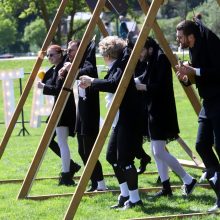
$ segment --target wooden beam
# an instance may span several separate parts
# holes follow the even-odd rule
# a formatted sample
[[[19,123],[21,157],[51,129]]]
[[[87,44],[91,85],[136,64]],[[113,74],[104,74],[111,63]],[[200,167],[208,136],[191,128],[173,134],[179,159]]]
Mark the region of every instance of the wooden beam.
[[[150,31],[159,8],[163,0],[152,1],[152,3],[148,13],[146,17],[145,21],[133,50],[120,82],[115,94],[112,104],[107,114],[102,128],[99,133],[95,143],[92,151],[88,160],[82,176],[76,189],[76,191],[71,201],[67,211],[64,218],[66,220],[73,219],[84,192],[89,179],[91,175],[92,171],[99,156],[114,118],[123,98],[130,80],[133,75],[134,70],[136,65],[145,41]]]
[[[67,197],[75,195],[72,193],[65,193],[63,194],[58,194],[42,195],[28,196],[27,199],[34,200],[44,200],[52,198],[61,197]],[[120,194],[120,190],[107,190],[103,191],[99,191],[89,192],[84,192],[84,196],[94,196],[102,194],[111,193],[115,194],[116,193]],[[163,188],[159,187],[151,187],[147,188],[139,188],[139,192],[143,193],[156,192],[161,190]],[[209,190],[210,186],[209,184],[208,184],[197,184],[197,187],[208,188]],[[170,187],[174,190],[181,189],[182,187],[182,185],[174,185]]]
[[[47,147],[54,132],[56,126],[61,115],[69,95],[68,89],[72,89],[75,79],[77,75],[79,66],[88,44],[91,41],[94,30],[101,12],[105,4],[105,0],[99,0],[90,20],[78,50],[76,55],[71,65],[70,69],[68,73],[61,91],[56,102],[45,130],[33,160],[25,178],[20,191],[18,195],[18,199],[24,198],[27,196],[32,184],[33,180],[42,161]],[[90,171],[92,172],[93,167]]]
[[[100,31],[102,33],[103,37],[107,37],[109,35],[106,29],[104,24],[103,23],[103,22],[100,18],[99,16],[97,24]],[[91,12],[93,12],[93,9],[88,5],[90,4],[87,4]]]
[[[179,163],[184,166],[192,168],[201,169],[203,170],[205,167],[203,163],[201,161],[199,164],[195,164],[195,162],[193,161],[186,160],[178,159]]]
[[[203,163],[199,160],[197,158],[192,151],[181,137],[179,136],[177,140],[177,141],[185,151],[190,157],[194,162],[194,166],[198,166]]]
[[[6,180],[6,179],[4,180],[0,180],[0,184],[16,183],[19,183],[25,181],[22,179],[10,179]],[[43,177],[35,178],[36,181],[49,180],[56,180],[60,177],[56,176],[54,177]],[[154,171],[150,172],[145,172],[141,175],[151,175],[158,174],[158,171]],[[105,174],[103,175],[106,179],[106,177],[113,177],[116,175],[112,174]],[[76,180],[80,179],[81,176],[74,176],[74,178],[72,179]]]
[[[176,73],[176,69],[175,67],[178,63],[176,56],[177,55],[174,55],[166,39],[163,34],[163,33],[158,24],[156,20],[155,21],[152,28],[160,45],[161,45],[168,58],[170,61],[172,66]],[[197,93],[194,90],[192,86],[186,87],[181,84],[181,85],[190,101],[197,115],[199,114],[201,108],[201,104],[198,97]],[[147,14],[149,7],[146,0],[138,0],[142,10],[145,14]],[[175,29],[174,30],[175,32]]]
[[[0,147],[0,159],[1,159],[9,139],[11,135],[16,123],[22,109],[33,84],[40,67],[43,61],[45,54],[45,52],[47,48],[51,42],[56,32],[56,30],[63,14],[65,8],[68,2],[68,0],[62,0],[62,1],[58,9],[54,19],[45,39],[40,52],[39,53],[35,64],[27,82],[23,92],[19,100],[14,113],[10,121],[2,140]]]
[[[197,219],[200,219],[200,217],[212,215],[218,215],[220,214],[219,210],[218,212],[206,212],[196,213],[180,214],[175,215],[161,216],[148,217],[138,218],[132,218],[132,220],[156,220],[173,219],[181,219],[185,218],[189,219],[190,218],[191,220],[191,217],[197,217]]]

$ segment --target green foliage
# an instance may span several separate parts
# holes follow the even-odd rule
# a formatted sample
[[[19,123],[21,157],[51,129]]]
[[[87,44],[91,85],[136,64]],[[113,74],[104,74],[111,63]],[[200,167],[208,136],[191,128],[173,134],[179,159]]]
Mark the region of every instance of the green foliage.
[[[208,27],[215,33],[220,37],[220,7],[216,0],[209,0],[202,5],[194,9],[195,13],[201,13],[202,17],[202,20],[204,24]]]
[[[175,29],[176,25],[180,22],[180,18],[178,17],[174,17],[176,18],[166,19],[160,19],[159,18],[158,23],[164,34],[168,42],[172,43],[170,44],[175,44],[176,46],[176,33]]]
[[[16,24],[11,20],[2,16],[0,16],[0,50],[4,50],[7,51],[8,47],[13,44],[15,43],[16,37]]]
[[[43,19],[37,18],[36,20],[32,22],[27,26],[25,28],[23,41],[28,42],[30,46],[30,50],[33,52],[38,52],[41,47],[42,43],[44,40],[46,36],[46,30]]]

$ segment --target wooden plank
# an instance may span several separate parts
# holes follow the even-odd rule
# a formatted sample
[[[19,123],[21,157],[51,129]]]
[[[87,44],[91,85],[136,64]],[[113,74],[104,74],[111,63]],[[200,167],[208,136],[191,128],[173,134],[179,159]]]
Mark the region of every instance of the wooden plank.
[[[0,180],[0,184],[16,183],[19,183],[25,181],[22,179],[10,179],[6,180],[6,179],[4,180]],[[59,178],[60,177],[57,176],[53,177],[43,177],[35,178],[36,181],[49,180],[53,180],[53,179],[55,180]],[[145,172],[141,175],[151,175],[158,174],[158,172],[157,171],[153,171],[151,172]],[[113,177],[116,175],[112,174],[105,174],[103,175],[106,179],[106,177]],[[76,180],[80,179],[81,176],[74,176],[74,178],[72,179]]]
[[[219,211],[214,213],[208,212],[195,213],[181,214],[174,215],[162,216],[156,216],[150,217],[136,218],[132,218],[132,220],[156,220],[173,219],[179,219],[188,218],[186,219],[193,217],[198,217],[199,220],[199,217],[207,216],[212,215],[219,215],[220,213]]]
[[[187,145],[181,137],[179,135],[179,139],[178,137],[177,141],[185,151],[190,157],[194,162],[194,166],[200,166],[198,165],[203,163],[199,160],[197,158],[193,153],[192,151]]]
[[[69,206],[65,215],[64,219],[68,220],[73,218],[75,214],[84,192],[86,186],[91,175],[92,171],[99,156],[109,131],[114,118],[123,98],[130,80],[133,75],[134,70],[136,65],[145,41],[149,33],[157,13],[160,6],[163,0],[152,1],[152,3],[148,13],[146,17],[145,21],[133,50],[119,85],[116,92],[111,106],[106,116],[103,126],[100,131],[97,138],[92,151],[88,160],[82,176],[76,189],[75,195],[72,198]]]
[[[99,29],[103,36],[103,37],[107,37],[109,35],[107,30],[106,30],[105,26],[103,22],[100,18],[99,16],[97,24]],[[91,8],[90,5],[87,3],[88,6],[91,12],[93,12],[92,6]]]
[[[67,100],[69,96],[69,92],[63,89],[63,88],[72,89],[78,70],[81,61],[84,53],[88,45],[92,38],[93,33],[98,19],[102,9],[103,9],[105,2],[104,0],[100,0],[90,20],[76,55],[72,63],[63,86],[52,112],[50,118],[46,127],[43,135],[40,142],[36,153],[29,169],[23,183],[18,195],[18,199],[25,198],[28,194],[35,176],[40,165],[42,161],[47,147],[54,132],[56,126],[61,115]],[[92,172],[93,167],[90,171]]]
[[[45,52],[47,48],[51,42],[56,32],[56,30],[63,14],[65,8],[68,2],[68,0],[62,0],[62,1],[57,11],[57,12],[45,39],[40,52],[39,53],[35,64],[27,82],[23,92],[19,100],[13,115],[11,119],[1,142],[0,149],[0,160],[5,150],[7,144],[14,128],[18,118],[22,109],[33,84],[40,67],[43,61],[45,54]]]
[[[66,193],[62,194],[57,194],[43,195],[27,196],[26,199],[35,200],[44,200],[57,197],[65,197],[72,196],[75,194],[71,193]],[[120,190],[112,190],[108,189],[110,190],[100,191],[88,192],[84,192],[83,196],[92,196],[109,193],[120,193]],[[143,193],[156,192],[162,189],[161,187],[150,187],[148,188],[139,188],[139,192]],[[208,188],[210,188],[210,185],[208,184],[198,184],[197,187]],[[170,187],[174,190],[181,189],[182,185],[175,185]]]
[[[173,68],[175,71],[176,73],[176,69],[175,67],[178,63],[176,56],[177,55],[174,55],[165,37],[156,20],[155,21],[152,28],[160,45],[161,45],[163,49],[171,63]],[[201,108],[201,104],[197,94],[193,88],[192,86],[186,87],[181,84],[182,88],[183,88],[195,111],[198,116],[199,113]],[[149,6],[146,0],[138,0],[141,7],[141,8],[146,15],[149,9]],[[175,31],[175,27],[174,30],[172,31]]]
[[[202,162],[198,164],[194,164],[196,163],[193,161],[179,159],[177,160],[179,161],[181,165],[192,168],[203,169],[205,168],[204,164]]]

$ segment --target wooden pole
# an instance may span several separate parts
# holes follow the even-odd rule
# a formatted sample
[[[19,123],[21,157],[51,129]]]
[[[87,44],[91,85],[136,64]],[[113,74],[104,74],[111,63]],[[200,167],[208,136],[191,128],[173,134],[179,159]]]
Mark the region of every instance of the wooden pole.
[[[7,128],[0,146],[0,159],[1,159],[9,139],[16,123],[20,113],[23,108],[25,102],[30,91],[34,81],[43,61],[45,53],[44,52],[47,48],[51,42],[56,32],[56,30],[60,21],[66,6],[68,2],[68,0],[62,0],[62,1],[58,9],[53,22],[46,37],[41,49],[41,50],[38,55],[37,59],[32,71],[31,75],[30,75],[27,83],[17,105],[14,113]]]
[[[220,0],[217,0],[217,1],[220,7]]]
[[[69,96],[69,92],[63,88],[72,89],[78,70],[80,64],[84,53],[88,45],[92,38],[93,33],[99,16],[101,11],[105,4],[105,0],[99,0],[98,6],[95,9],[91,19],[85,32],[79,48],[75,57],[72,63],[61,91],[59,95],[45,130],[31,165],[25,178],[20,191],[18,195],[18,199],[25,198],[27,195],[31,187],[31,185],[38,169],[45,153],[46,148],[51,138],[60,116],[61,115],[66,102]]]
[[[145,41],[150,31],[159,8],[163,0],[154,0],[151,6],[145,19],[145,21],[131,55],[121,80],[117,89],[111,106],[107,114],[102,128],[99,133],[91,153],[79,182],[74,195],[73,196],[67,211],[65,215],[64,219],[67,220],[73,219],[82,197],[96,162],[99,156],[105,141],[111,126],[114,118],[123,98],[130,80],[133,75],[136,65]]]

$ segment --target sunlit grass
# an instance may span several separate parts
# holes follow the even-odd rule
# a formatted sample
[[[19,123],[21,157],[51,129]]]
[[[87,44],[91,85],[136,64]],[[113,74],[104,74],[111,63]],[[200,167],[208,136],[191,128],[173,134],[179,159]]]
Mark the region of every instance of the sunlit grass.
[[[110,210],[108,207],[116,203],[118,194],[109,193],[93,196],[83,196],[76,214],[75,219],[90,219],[94,220],[105,219],[129,219],[143,217],[157,216],[206,211],[215,201],[214,191],[197,187],[192,196],[188,199],[182,198],[180,189],[174,191],[174,196],[171,198],[162,198],[158,200],[149,199],[152,193],[141,193],[141,197],[144,203],[144,209],[136,208],[126,211]],[[52,198],[44,201],[20,200],[16,199],[21,186],[21,182],[14,184],[0,184],[0,219],[37,219],[62,219],[68,207],[71,197]],[[30,132],[30,136],[17,136],[21,128],[21,124],[17,124],[13,132],[0,163],[0,179],[24,179],[36,151],[46,125],[42,123],[41,127],[36,129],[30,128],[29,124],[25,124],[26,128]],[[197,129],[197,117],[185,94],[179,83],[174,75],[174,82],[176,102],[181,136],[197,156],[194,147]],[[50,180],[35,181],[30,191],[30,195],[44,195],[62,193],[74,193],[75,187],[66,187],[57,185],[58,181],[49,179]],[[48,149],[36,177],[53,177],[59,175],[61,168],[61,161]],[[24,61],[9,63],[5,61],[0,63],[1,69],[24,67],[26,73],[32,70],[33,61]],[[156,186],[157,173],[156,175],[141,175],[139,178],[139,184],[140,188],[144,188]],[[184,159],[190,159],[177,142],[172,142],[167,146],[170,152],[179,158]],[[69,142],[71,149],[71,155],[73,159],[82,165],[80,158],[77,151],[78,150],[76,138],[70,138]],[[105,159],[106,145],[108,141],[107,139],[101,153],[100,158],[103,168],[105,174],[113,173],[112,169]],[[25,119],[29,121],[32,98],[31,93],[24,107]],[[118,189],[118,183],[114,177],[107,177],[106,182],[109,189]],[[2,87],[0,84],[0,121],[4,122],[3,111]],[[100,93],[101,105],[101,114],[104,119],[106,112],[104,98],[104,93]],[[170,172],[170,179],[172,185],[182,184],[176,175]],[[201,170],[195,169],[187,168],[190,174],[194,176],[198,179],[201,174]],[[19,83],[15,80],[14,84],[16,97],[16,102],[19,97]],[[156,171],[155,163],[153,162],[147,167],[147,171]],[[0,137],[2,140],[5,130],[4,124],[0,124]],[[219,219],[214,215],[203,217],[189,219]],[[144,143],[144,148],[150,155],[149,143]],[[29,75],[26,75],[22,81],[24,86]],[[81,175],[84,169],[81,169],[77,175]],[[105,73],[103,72],[100,77],[101,79]],[[139,161],[136,161],[136,165],[139,166]],[[102,63],[101,58],[97,63]]]

